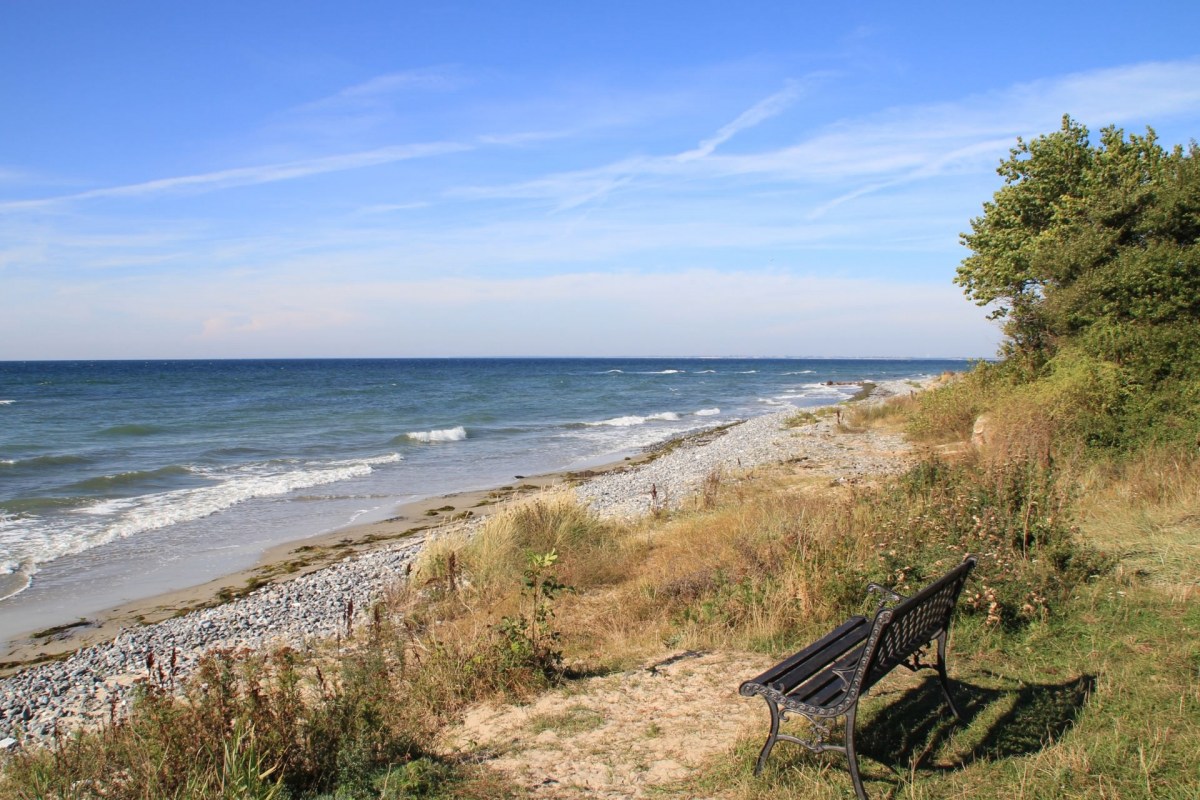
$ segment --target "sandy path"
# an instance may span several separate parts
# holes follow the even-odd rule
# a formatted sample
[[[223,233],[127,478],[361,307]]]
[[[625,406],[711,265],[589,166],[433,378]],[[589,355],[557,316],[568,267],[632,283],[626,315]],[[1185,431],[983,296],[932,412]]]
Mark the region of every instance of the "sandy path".
[[[611,676],[581,680],[545,694],[529,705],[483,706],[474,709],[449,734],[446,751],[480,758],[529,790],[535,798],[642,798],[654,787],[688,777],[704,761],[725,751],[739,736],[764,730],[765,712],[736,693],[739,683],[770,666],[771,659],[759,654],[721,653],[676,653],[658,664]]]

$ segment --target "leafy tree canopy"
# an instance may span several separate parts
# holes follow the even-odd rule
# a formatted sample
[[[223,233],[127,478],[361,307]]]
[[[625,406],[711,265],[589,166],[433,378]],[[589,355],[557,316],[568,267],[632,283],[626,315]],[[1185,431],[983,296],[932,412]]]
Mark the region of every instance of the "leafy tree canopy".
[[[1103,128],[1098,145],[1090,144],[1088,129],[1066,116],[1059,131],[1026,142],[1020,139],[998,170],[1005,182],[961,239],[972,252],[960,265],[955,280],[976,303],[993,307],[992,318],[1004,319],[1008,352],[1048,357],[1069,341],[1082,337],[1101,347],[1117,345],[1114,337],[1139,339],[1138,330],[1149,326],[1194,327],[1200,319],[1200,173],[1197,144],[1164,151],[1151,128],[1144,136],[1128,135],[1116,127]],[[1120,359],[1119,349],[1108,356]]]

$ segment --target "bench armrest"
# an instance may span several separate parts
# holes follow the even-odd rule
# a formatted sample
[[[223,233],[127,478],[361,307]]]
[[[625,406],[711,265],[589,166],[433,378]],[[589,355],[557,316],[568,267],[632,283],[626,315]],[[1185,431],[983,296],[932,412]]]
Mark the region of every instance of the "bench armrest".
[[[867,593],[877,593],[881,595],[883,602],[893,602],[898,603],[908,599],[904,596],[899,594],[893,590],[876,583],[870,583],[867,587]]]

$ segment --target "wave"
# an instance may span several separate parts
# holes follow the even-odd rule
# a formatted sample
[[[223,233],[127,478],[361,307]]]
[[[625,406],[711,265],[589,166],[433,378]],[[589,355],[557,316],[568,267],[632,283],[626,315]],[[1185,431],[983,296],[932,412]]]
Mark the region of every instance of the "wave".
[[[708,370],[701,370],[696,372],[695,374],[716,374],[716,370],[710,369],[706,369]]]
[[[46,455],[25,459],[8,459],[0,460],[0,467],[11,467],[24,469],[48,466],[58,466],[87,463],[89,459],[81,456],[71,455]]]
[[[426,443],[452,442],[465,440],[469,437],[464,426],[458,426],[453,428],[420,432],[409,432],[404,435],[409,440]]]
[[[74,497],[50,496],[46,497],[34,497],[16,498],[0,501],[0,512],[20,516],[26,516],[42,512],[77,508],[88,503],[88,498]]]
[[[229,446],[227,447],[219,447],[208,450],[204,452],[204,456],[216,458],[245,456],[260,457],[264,457],[269,455],[270,451],[262,447],[242,446]]]
[[[373,466],[400,462],[404,458],[398,453],[393,453],[374,457],[331,461],[326,465],[333,466],[352,466],[362,464]]]
[[[0,406],[5,406],[14,404],[17,401],[10,399],[4,399],[0,401]]]
[[[116,437],[127,436],[148,436],[163,432],[167,429],[159,426],[144,424],[127,424],[109,427],[101,431],[99,435]]]
[[[742,371],[737,374],[758,374],[758,370],[750,370],[746,371]]]
[[[810,370],[803,370],[783,373],[783,375],[788,376],[801,375],[810,374],[814,374],[815,370],[808,369]]]
[[[833,384],[814,383],[806,384],[802,388],[801,396],[811,398],[851,397],[860,389],[859,384]]]
[[[707,409],[702,409],[695,412],[694,413],[695,416],[714,416],[720,414],[720,408],[711,408]]]
[[[26,565],[10,562],[0,563],[0,601],[13,596],[28,588],[32,581],[32,575],[35,570],[31,565]]]
[[[251,500],[282,496],[294,491],[370,475],[376,466],[401,460],[400,454],[394,453],[375,457],[341,461],[302,463],[290,462],[291,469],[280,471],[281,462],[253,464],[226,470],[196,470],[197,474],[216,480],[215,484],[93,502],[83,498],[32,498],[4,502],[0,508],[16,515],[3,517],[4,527],[23,529],[22,550],[14,550],[12,538],[0,537],[0,572],[7,567],[11,573],[19,563],[28,574],[29,567],[90,549],[120,539],[204,518]],[[58,511],[52,516],[43,516],[37,512]]]
[[[90,491],[98,491],[145,483],[150,483],[166,478],[193,474],[192,470],[185,466],[173,465],[153,470],[138,470],[125,472],[112,475],[99,476],[75,483],[68,488]]]
[[[624,370],[618,369],[610,369],[603,374],[624,374]]]
[[[597,427],[601,426],[614,427],[630,427],[644,424],[653,421],[675,421],[681,419],[680,414],[673,412],[662,412],[660,413],[643,416],[631,415],[618,417],[600,421],[583,423],[587,427]]]

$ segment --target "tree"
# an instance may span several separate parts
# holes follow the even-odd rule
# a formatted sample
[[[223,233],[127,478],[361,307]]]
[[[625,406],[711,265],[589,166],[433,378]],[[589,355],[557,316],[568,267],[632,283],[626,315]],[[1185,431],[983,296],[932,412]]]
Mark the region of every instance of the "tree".
[[[1148,337],[1164,347],[1149,371],[1168,374],[1180,347],[1196,348],[1200,327],[1200,177],[1196,143],[1167,152],[1159,145],[1154,130],[1127,138],[1121,128],[1103,128],[1098,146],[1090,143],[1088,129],[1065,115],[1060,130],[1026,142],[1020,139],[997,171],[1006,180],[961,240],[973,252],[961,263],[955,280],[977,304],[993,307],[991,317],[1005,320],[1006,352],[1044,362],[1069,342],[1116,362],[1144,353]]]

